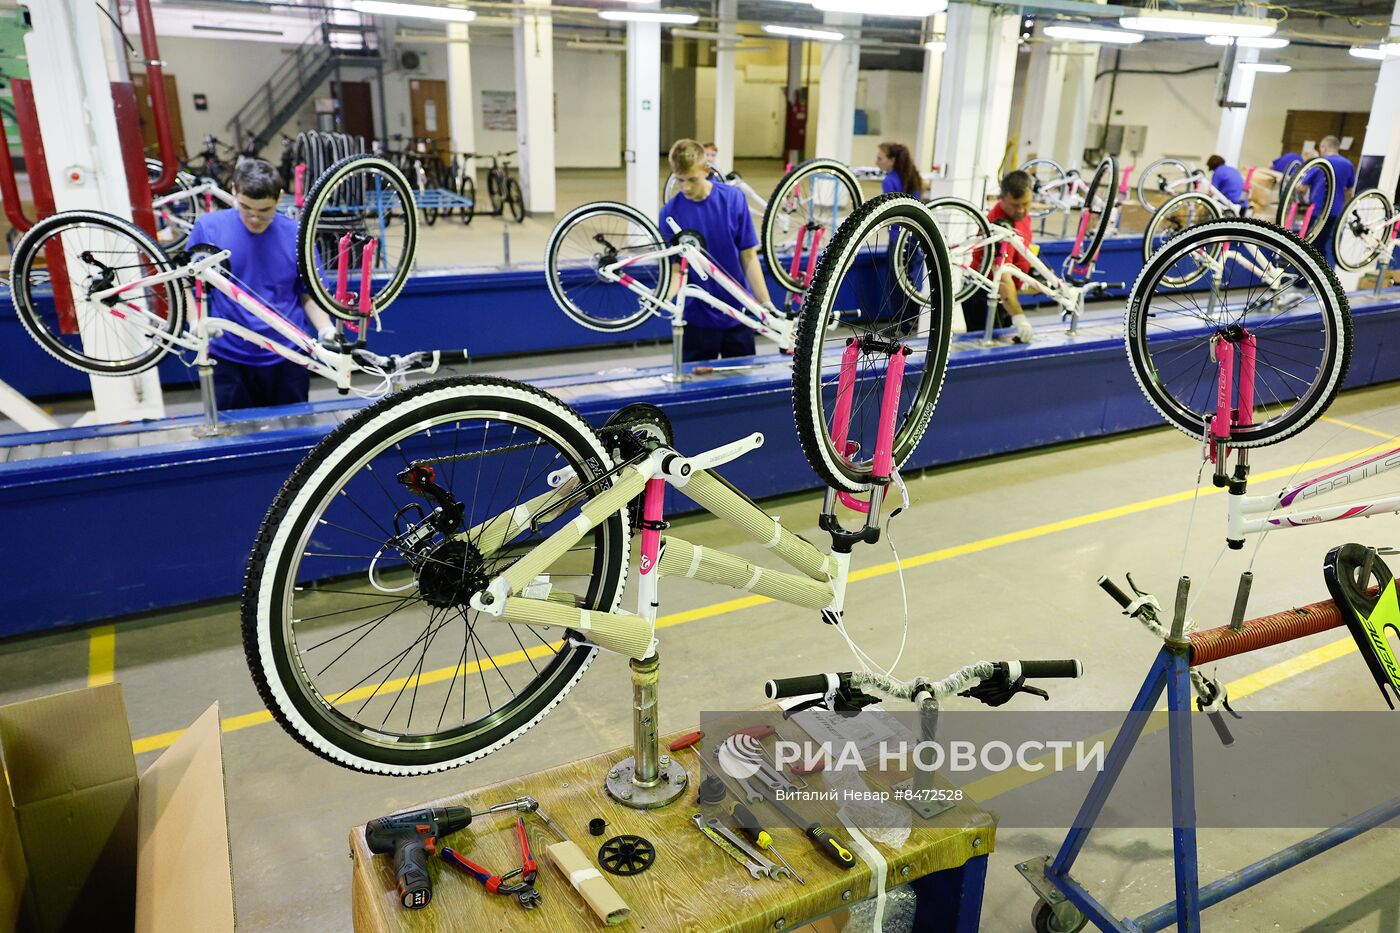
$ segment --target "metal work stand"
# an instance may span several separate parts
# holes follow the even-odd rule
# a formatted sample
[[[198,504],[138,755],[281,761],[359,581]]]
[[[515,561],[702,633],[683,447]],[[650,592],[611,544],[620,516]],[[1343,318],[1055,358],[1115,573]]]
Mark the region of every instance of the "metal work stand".
[[[205,437],[219,436],[223,432],[220,427],[217,403],[213,382],[213,370],[214,362],[210,360],[198,365],[200,393],[204,418],[204,424],[194,432],[196,436]]]
[[[897,797],[902,796],[910,808],[922,819],[930,819],[956,806],[956,801],[936,799],[934,772],[915,766],[910,779],[899,783],[892,788]],[[920,744],[932,744],[935,740],[939,707],[937,699],[926,699],[920,707]]]
[[[672,321],[672,369],[671,373],[662,377],[663,381],[675,384],[680,384],[691,381],[695,378],[692,374],[683,371],[683,363],[684,331],[685,326],[682,309]]]
[[[684,793],[688,782],[688,774],[685,768],[672,760],[668,755],[660,755],[657,712],[658,700],[659,658],[653,653],[648,659],[630,661],[633,690],[634,724],[634,756],[620,762],[606,773],[605,788],[608,795],[623,805],[636,809],[655,809],[665,806]]]
[[[1095,780],[1057,854],[1021,863],[1016,867],[1041,898],[1034,915],[1038,933],[1078,930],[1086,917],[1097,929],[1117,933],[1154,933],[1174,925],[1182,933],[1201,931],[1201,911],[1400,815],[1400,797],[1391,800],[1202,887],[1199,883],[1191,716],[1192,712],[1191,644],[1184,638],[1180,608],[1173,629],[1153,664],[1107,756],[1104,769]],[[1168,698],[1169,731],[1176,898],[1134,919],[1116,917],[1069,873],[1165,688]]]

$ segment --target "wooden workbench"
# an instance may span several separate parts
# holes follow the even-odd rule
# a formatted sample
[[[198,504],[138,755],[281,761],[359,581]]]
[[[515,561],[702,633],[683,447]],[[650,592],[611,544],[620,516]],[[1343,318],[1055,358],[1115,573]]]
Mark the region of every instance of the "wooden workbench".
[[[770,822],[775,845],[806,881],[755,879],[697,831],[690,817],[697,811],[696,790],[704,771],[695,753],[681,750],[676,757],[688,770],[691,783],[683,795],[666,808],[640,812],[614,803],[602,789],[608,767],[632,754],[628,747],[421,806],[465,805],[477,809],[529,794],[539,800],[541,809],[595,861],[602,840],[621,834],[641,834],[656,845],[656,861],[646,872],[630,877],[604,876],[633,911],[626,921],[611,929],[598,920],[543,852],[557,837],[539,818],[525,817],[539,870],[540,905],[527,912],[511,897],[487,894],[478,882],[436,858],[430,862],[434,885],[433,902],[423,910],[409,911],[399,905],[390,858],[368,853],[361,824],[350,831],[354,928],[361,933],[461,930],[557,933],[568,930],[673,931],[759,933],[787,930],[849,906],[870,895],[870,868],[863,861],[846,871],[827,861],[797,829],[781,821],[766,804],[754,805],[760,819]],[[967,800],[928,821],[914,817],[910,838],[899,850],[876,844],[888,863],[887,888],[914,881],[919,897],[919,933],[941,930],[976,933],[987,858],[994,846],[996,824],[992,816]],[[519,866],[513,814],[499,812],[441,841],[499,875]],[[801,803],[797,807],[848,839],[834,817],[835,803]],[[600,816],[609,824],[602,838],[588,835],[587,823]],[[822,787],[820,774],[808,778],[816,790]]]

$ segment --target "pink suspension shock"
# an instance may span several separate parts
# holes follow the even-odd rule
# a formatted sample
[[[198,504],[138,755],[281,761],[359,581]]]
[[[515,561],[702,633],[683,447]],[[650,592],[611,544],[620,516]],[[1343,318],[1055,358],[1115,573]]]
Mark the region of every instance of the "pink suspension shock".
[[[1090,211],[1086,209],[1081,211],[1081,220],[1071,255],[1078,255],[1087,236],[1090,220]]]
[[[664,479],[654,478],[647,481],[644,494],[643,509],[644,526],[642,530],[640,572],[644,575],[649,574],[654,570],[659,554],[660,528],[662,522],[664,495],[666,483]]]
[[[204,282],[200,279],[195,277],[194,284],[195,306],[195,313],[194,318],[196,323],[202,319],[204,311]]]
[[[1236,414],[1236,423],[1241,426],[1253,425],[1255,368],[1257,340],[1253,334],[1246,334],[1240,344],[1240,371],[1238,395],[1238,408]]]
[[[798,234],[789,268],[789,276],[794,281],[799,281],[799,276],[801,268],[801,260],[803,253],[808,228],[805,223],[799,229]]]
[[[1211,436],[1218,441],[1227,441],[1230,435],[1232,403],[1234,344],[1222,338],[1215,338],[1215,354],[1218,368],[1216,412],[1211,422]]]
[[[1129,178],[1132,171],[1135,167],[1135,165],[1129,165],[1124,167],[1121,173],[1121,179],[1119,189],[1119,194],[1120,198],[1127,196],[1129,189]]]
[[[825,227],[818,227],[813,234],[813,239],[809,251],[806,269],[800,283],[805,287],[811,283],[815,270],[815,265],[819,256],[821,242],[825,231]]]
[[[349,252],[352,235],[347,232],[340,239],[338,243],[337,262],[337,279],[335,297],[337,304],[344,306],[349,304],[348,282],[349,262]]]
[[[1310,229],[1311,222],[1316,206],[1310,204],[1304,215],[1301,227],[1297,235],[1305,238],[1308,230]]]
[[[847,438],[856,377],[856,364],[860,353],[859,341],[853,337],[848,342],[843,355],[838,381],[836,405],[832,416],[831,433],[833,444],[839,456],[849,457],[852,451],[848,449]]]
[[[371,316],[373,309],[371,275],[376,244],[376,240],[372,239],[364,245],[362,253],[362,264],[359,301],[359,310],[361,317],[367,320]]]
[[[872,470],[873,476],[878,479],[888,479],[892,471],[892,449],[905,364],[906,349],[902,347],[889,357],[882,400],[881,413]]]
[[[294,204],[299,210],[304,206],[305,188],[305,177],[308,167],[305,163],[299,163],[294,170]]]

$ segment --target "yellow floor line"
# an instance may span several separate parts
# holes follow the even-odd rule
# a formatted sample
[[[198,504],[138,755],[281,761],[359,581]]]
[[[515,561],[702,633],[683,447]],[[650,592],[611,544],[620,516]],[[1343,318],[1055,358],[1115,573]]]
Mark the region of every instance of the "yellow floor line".
[[[115,627],[110,624],[89,629],[88,673],[87,682],[89,687],[112,683],[114,679],[115,657]]]
[[[1187,490],[1098,511],[912,556],[903,560],[902,565],[906,570],[1052,534],[1188,501],[1198,490]],[[663,628],[707,619],[773,602],[772,598],[749,595],[658,617],[657,628]],[[1386,449],[1384,444],[1353,450],[1291,466],[1253,474],[1251,481],[1256,483],[1295,475],[1301,472],[1320,469]],[[261,711],[223,719],[223,732],[230,732],[273,721],[269,713]],[[162,749],[173,743],[182,732],[174,731],[137,739],[132,744],[137,753]],[[892,561],[852,572],[848,580],[853,583],[896,573],[897,565]],[[453,675],[457,670],[449,667],[423,673],[415,681],[424,684],[439,681]],[[525,653],[515,651],[484,661],[499,666],[525,661]],[[415,678],[404,678],[380,689],[380,694],[413,686]],[[1201,496],[1217,494],[1223,490],[1207,485],[1198,489]],[[358,694],[339,699],[344,702],[365,697]],[[1224,534],[1224,519],[1221,515],[1220,530]],[[543,652],[545,648],[541,646],[531,652]],[[552,647],[557,649],[562,642],[554,642]]]
[[[1351,422],[1328,416],[1322,416],[1320,420],[1328,422],[1336,425],[1393,441],[1397,438],[1395,435],[1384,432]]]

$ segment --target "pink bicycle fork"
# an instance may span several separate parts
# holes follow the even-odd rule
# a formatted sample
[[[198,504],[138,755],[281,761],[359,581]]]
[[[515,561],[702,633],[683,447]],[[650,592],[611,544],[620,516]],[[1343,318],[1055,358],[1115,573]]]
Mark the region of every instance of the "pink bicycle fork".
[[[1234,429],[1254,425],[1254,408],[1257,338],[1242,328],[1232,328],[1234,333],[1216,335],[1212,340],[1214,357],[1217,365],[1217,390],[1215,411],[1210,420],[1208,439],[1209,457],[1214,467],[1213,486],[1228,487],[1230,495],[1245,495],[1248,472],[1247,449],[1237,448],[1235,469],[1232,476],[1227,476],[1228,459],[1231,451],[1229,444]],[[1227,538],[1227,545],[1234,550],[1243,547],[1243,540]],[[1239,372],[1237,391],[1234,382],[1235,357],[1238,352]]]
[[[835,491],[835,498],[848,508],[867,515],[866,534],[878,534],[879,505],[893,473],[893,443],[908,348],[898,344],[890,354],[886,368],[872,466],[872,483],[868,501],[862,501],[846,491]],[[856,384],[857,366],[862,348],[861,338],[851,338],[844,349],[838,378],[836,405],[832,415],[830,435],[834,447],[842,457],[849,459],[858,451],[858,443],[849,439],[851,411]]]
[[[811,224],[804,224],[799,229],[788,271],[791,279],[804,289],[809,285],[814,274],[816,262],[819,256],[825,228]],[[800,306],[801,298],[800,294],[792,298],[793,306]],[[803,265],[804,246],[807,260],[805,269]],[[811,237],[811,242],[808,248],[806,242],[809,233]]]
[[[361,320],[358,325],[349,325],[351,329],[360,327],[360,342],[363,343],[368,329],[368,322],[373,312],[372,274],[377,242],[371,238],[362,247],[360,257],[361,262],[359,291],[356,297]],[[335,302],[340,306],[347,308],[352,304],[352,294],[348,289],[353,234],[347,232],[338,241],[337,250]]]

